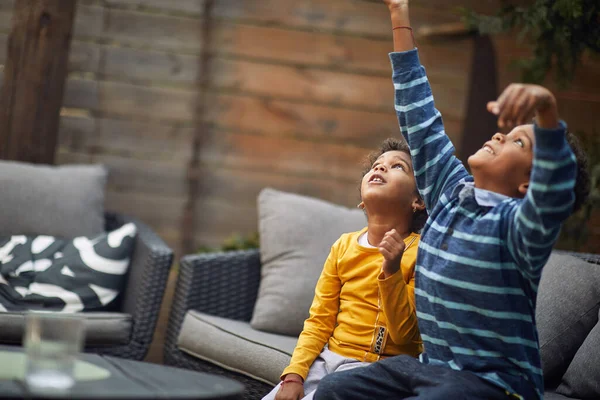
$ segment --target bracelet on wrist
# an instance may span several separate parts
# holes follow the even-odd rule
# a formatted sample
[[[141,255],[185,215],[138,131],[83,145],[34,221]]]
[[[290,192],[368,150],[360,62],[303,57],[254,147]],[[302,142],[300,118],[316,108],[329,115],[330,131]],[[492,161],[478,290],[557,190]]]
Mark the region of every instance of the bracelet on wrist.
[[[294,383],[298,384],[303,385],[303,382],[299,380],[293,379],[285,379],[281,382],[281,386],[285,386],[283,385],[290,383]]]
[[[393,30],[404,29],[409,30],[413,42],[413,46],[416,47],[416,42],[414,36],[412,27],[408,26],[396,26],[391,29]]]

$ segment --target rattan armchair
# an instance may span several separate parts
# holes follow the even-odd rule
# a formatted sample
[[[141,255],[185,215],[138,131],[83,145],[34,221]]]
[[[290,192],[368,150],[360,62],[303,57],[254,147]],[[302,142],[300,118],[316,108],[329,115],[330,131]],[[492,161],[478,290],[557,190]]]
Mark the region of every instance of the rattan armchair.
[[[115,311],[131,315],[132,319],[131,335],[127,344],[105,347],[87,347],[86,351],[136,360],[143,360],[147,353],[152,340],[169,274],[173,259],[173,251],[152,229],[142,222],[134,218],[114,213],[105,213],[106,230],[110,231],[128,222],[136,223],[137,231],[135,246],[127,278],[127,283],[122,295],[118,302]]]
[[[246,386],[245,399],[260,399],[271,390],[272,386],[191,356],[178,349],[177,342],[185,315],[190,310],[195,310],[221,317],[244,321],[250,321],[257,297],[260,280],[260,261],[259,250],[251,250],[191,255],[183,257],[179,266],[179,273],[168,326],[165,344],[164,361],[168,365],[226,376],[241,382]]]

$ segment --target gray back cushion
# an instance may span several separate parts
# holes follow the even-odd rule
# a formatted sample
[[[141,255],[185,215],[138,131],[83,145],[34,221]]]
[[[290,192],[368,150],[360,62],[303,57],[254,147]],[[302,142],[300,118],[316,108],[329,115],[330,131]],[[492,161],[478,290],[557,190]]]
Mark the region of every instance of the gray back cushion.
[[[2,190],[0,205],[0,236],[41,234],[66,238],[98,235],[104,231],[104,192],[107,176],[105,168],[99,165],[67,165],[58,167],[6,161],[0,161],[0,186]]]
[[[269,332],[297,336],[302,330],[304,320],[308,317],[317,281],[332,245],[343,233],[357,231],[366,226],[366,217],[361,210],[347,208],[314,198],[279,191],[268,188],[262,190],[258,197],[260,249],[262,267],[260,287],[251,322],[252,328]]]
[[[584,399],[600,399],[600,323],[597,323],[588,335],[570,363],[560,385],[556,391],[569,397]],[[597,267],[600,271],[600,266]]]
[[[600,266],[586,262],[581,259],[568,255],[553,253],[543,270],[537,298],[536,320],[539,334],[540,348],[545,380],[550,384],[559,382],[571,362],[591,331],[597,323],[600,304]],[[600,359],[600,351],[596,351],[596,360]]]

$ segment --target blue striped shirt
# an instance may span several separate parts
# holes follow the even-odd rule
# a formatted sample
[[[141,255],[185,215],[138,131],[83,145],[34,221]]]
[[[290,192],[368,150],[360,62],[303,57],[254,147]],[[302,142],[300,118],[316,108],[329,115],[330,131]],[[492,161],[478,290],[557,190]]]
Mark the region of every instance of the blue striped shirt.
[[[486,380],[526,399],[543,398],[543,379],[535,317],[536,293],[542,269],[558,236],[561,224],[571,213],[576,171],[575,158],[565,138],[565,125],[551,131],[535,127],[534,156],[529,188],[524,199],[492,196],[479,193],[466,169],[454,155],[454,148],[444,131],[441,115],[435,108],[430,86],[416,50],[402,53],[390,53],[395,91],[395,107],[402,133],[409,143],[418,187],[427,207],[429,218],[422,232],[416,268],[416,301],[417,315],[425,349],[424,361],[474,373]]]

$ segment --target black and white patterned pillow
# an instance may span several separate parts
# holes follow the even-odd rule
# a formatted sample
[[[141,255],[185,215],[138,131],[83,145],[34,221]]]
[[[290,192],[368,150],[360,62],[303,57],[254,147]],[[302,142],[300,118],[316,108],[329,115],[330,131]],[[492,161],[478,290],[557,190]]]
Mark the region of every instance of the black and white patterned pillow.
[[[101,234],[94,238],[80,237],[69,240],[42,235],[33,237],[23,236],[13,236],[0,241],[0,311],[16,311],[45,309],[65,312],[96,311],[109,309],[111,304],[123,289],[128,268],[133,250],[136,228],[133,223],[128,223],[113,231]]]

